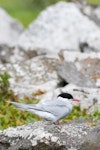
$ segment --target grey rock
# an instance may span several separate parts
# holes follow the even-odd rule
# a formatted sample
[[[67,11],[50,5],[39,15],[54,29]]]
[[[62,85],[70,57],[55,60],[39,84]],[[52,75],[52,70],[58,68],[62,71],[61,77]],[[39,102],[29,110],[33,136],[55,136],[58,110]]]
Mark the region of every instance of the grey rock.
[[[21,34],[23,28],[21,24],[20,22],[19,24],[19,22],[8,15],[6,11],[1,8],[0,9],[0,23],[1,21],[0,26],[0,46],[1,44],[8,45],[10,47],[16,46],[14,45],[16,44],[20,34]]]
[[[57,65],[57,72],[58,74],[62,79],[66,81],[66,83],[71,83],[77,85],[81,87],[95,87],[95,82],[91,79],[86,76],[84,75],[86,74],[83,74],[77,70],[77,68],[74,63],[70,62],[64,62],[61,64]]]
[[[100,82],[100,72],[99,67],[100,63],[100,59],[94,58],[95,59],[91,58],[86,58],[86,59],[79,61],[80,67],[80,71],[89,78],[93,79],[95,82],[97,87],[99,87],[100,85],[99,86]]]
[[[80,51],[80,44],[83,43],[87,43],[88,47],[89,48],[93,51],[100,51],[100,28],[88,17],[82,13],[76,4],[74,3],[59,2],[57,4],[50,6],[43,11],[42,11],[38,17],[35,21],[31,23],[24,33],[20,36],[18,44],[18,47],[26,51],[30,50],[34,51],[36,49],[44,50],[44,52],[49,53],[56,53],[60,51],[58,50],[65,49],[75,51]]]
[[[100,71],[99,67],[100,61],[100,54],[98,51],[97,53],[93,52],[89,53],[73,52],[69,52],[67,50],[61,51],[60,50],[59,55],[60,61],[62,62],[62,66],[65,61],[67,65],[67,61],[69,63],[69,67],[68,72],[66,72],[63,70],[64,73],[67,74],[71,72],[71,75],[68,76],[72,79],[73,77],[73,81],[72,83],[76,83],[76,86],[77,85],[83,86],[81,85],[88,87],[88,86],[95,87],[99,88],[100,86]],[[69,69],[73,64],[74,68]],[[61,71],[60,73],[60,68],[59,69],[59,74],[63,73]],[[77,78],[79,77],[79,72],[81,77],[81,78]],[[79,82],[77,81],[80,79],[79,83],[77,83],[75,82]],[[65,69],[67,70],[67,69],[68,64]],[[73,69],[73,72],[70,71]],[[67,81],[67,77],[66,75],[66,79]],[[64,69],[64,67],[61,68]],[[84,82],[84,83],[82,82],[83,80]],[[59,67],[61,66],[57,66]],[[75,72],[76,70],[76,74]],[[90,83],[91,81],[91,85]]]
[[[34,122],[36,123],[31,123],[27,125],[20,126],[15,128],[13,127],[11,127],[3,131],[0,131],[0,149],[2,148],[3,150],[6,146],[8,150],[15,150],[24,149],[29,150],[36,149],[43,150],[41,149],[51,150],[49,149],[56,150],[72,150],[76,149],[76,150],[81,146],[81,142],[84,136],[86,136],[88,131],[89,131],[94,127],[91,127],[87,125],[84,123],[75,123],[75,122],[63,124],[60,126],[55,125],[50,122]]]
[[[82,9],[84,14],[86,15],[91,19],[100,27],[100,6],[96,5],[98,6],[91,5],[87,5]]]
[[[1,63],[0,68],[0,72],[2,73],[6,71],[7,72],[11,75],[10,84],[12,90],[18,95],[22,97],[25,95],[30,96],[31,96],[33,92],[38,90],[38,89],[46,91],[56,88],[57,85],[59,81],[58,82],[58,77],[55,68],[59,60],[49,56],[38,56],[34,58],[29,60],[18,63],[8,64],[2,65]]]
[[[64,62],[62,61],[64,61],[77,63],[75,62],[80,61],[88,58],[95,59],[100,59],[100,52],[90,52],[88,53],[84,52],[86,53],[78,52],[74,52],[70,51],[70,52],[66,50],[61,50],[58,55],[59,55],[60,61]]]
[[[70,0],[75,3],[76,3],[81,12],[92,20],[99,26],[100,26],[100,5],[94,4],[90,4],[89,5],[88,0]]]
[[[8,15],[6,11],[1,8],[0,9],[0,21],[1,19],[0,28],[0,45],[8,45],[8,47],[14,47],[17,42],[17,41],[19,37],[19,36],[22,32],[23,27],[22,26],[20,22],[19,24],[19,22]]]
[[[82,144],[80,148],[80,150],[100,150],[100,126],[96,126],[98,127],[95,127],[92,131],[88,133],[86,137],[84,138],[84,142]]]
[[[100,6],[97,6],[94,11],[94,15],[97,19],[97,21],[100,27]]]
[[[0,61],[4,63],[9,62],[10,57],[13,55],[14,51],[14,46],[15,48],[17,41],[18,43],[18,39],[21,33],[22,33],[23,27],[18,21],[9,16],[5,10],[1,8],[0,9]]]

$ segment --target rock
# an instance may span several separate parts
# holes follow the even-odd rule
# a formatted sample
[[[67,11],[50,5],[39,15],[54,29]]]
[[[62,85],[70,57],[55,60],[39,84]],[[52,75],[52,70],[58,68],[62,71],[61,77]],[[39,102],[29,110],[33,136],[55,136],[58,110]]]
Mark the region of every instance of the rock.
[[[90,4],[89,5],[88,0],[69,0],[77,4],[77,6],[83,14],[84,14],[92,20],[99,26],[100,26],[100,6],[95,4]]]
[[[31,96],[33,92],[39,89],[42,90],[47,91],[53,89],[57,86],[58,82],[59,82],[57,74],[55,70],[55,66],[57,65],[58,61],[58,59],[48,56],[39,56],[32,59],[18,63],[10,64],[0,65],[0,72],[8,72],[11,76],[10,82],[11,86],[11,89],[18,95],[22,97],[25,95],[30,96]]]
[[[94,51],[100,51],[100,29],[94,22],[81,12],[77,5],[73,3],[60,2],[56,4],[51,6],[50,6],[40,13],[40,14],[36,20],[29,25],[28,29],[20,36],[18,44],[18,47],[26,51],[30,50],[34,51],[36,49],[44,50],[44,52],[49,53],[57,53],[59,50],[64,49],[75,51],[80,51],[80,44],[87,43],[89,49],[93,50]]]
[[[79,62],[81,67],[80,66],[80,71],[88,77],[93,79],[96,83],[96,86],[99,87],[100,87],[100,74],[99,67],[98,67],[100,64],[100,59],[94,59],[89,58],[85,59]]]
[[[97,6],[92,5],[88,5],[86,6],[82,9],[84,14],[86,15],[91,19],[99,26],[100,26],[100,6],[97,5]]]
[[[15,47],[19,37],[22,32],[23,28],[21,24],[20,22],[19,24],[19,22],[8,15],[6,11],[1,8],[0,9],[0,58],[1,62],[5,63],[9,61],[10,57],[13,55],[14,51],[14,47]]]
[[[99,25],[100,27],[100,6],[97,6],[94,11],[94,16],[96,17],[96,21]]]
[[[76,52],[70,51],[70,52],[66,50],[61,50],[58,55],[59,55],[60,61],[63,62],[64,61],[77,63],[75,62],[80,61],[88,58],[95,59],[100,59],[100,52],[95,52],[85,53],[87,52],[84,53],[80,52]]]
[[[72,122],[74,123],[69,123],[63,124],[60,126],[55,125],[49,122],[34,122],[36,123],[31,123],[27,125],[20,126],[15,128],[16,127],[11,127],[3,131],[0,131],[0,148],[4,149],[5,147],[10,150],[15,150],[24,149],[28,150],[35,149],[43,150],[41,149],[51,150],[49,149],[56,150],[66,150],[64,149],[71,150],[76,150],[80,147],[83,137],[87,135],[87,132],[94,128],[87,125],[84,123],[78,123]]]
[[[95,84],[93,80],[88,78],[88,77],[83,74],[77,70],[77,69],[74,63],[70,62],[64,62],[64,63],[57,65],[57,72],[58,74],[62,79],[66,81],[66,83],[71,83],[77,85],[81,87],[95,87]]]
[[[100,126],[95,127],[92,131],[90,131],[84,139],[84,141],[81,146],[79,150],[100,150]]]
[[[65,51],[60,51],[59,56],[62,63],[58,67],[58,73],[66,82],[75,84],[79,86],[90,87],[88,86],[93,87],[95,87],[93,88],[98,87],[99,89],[100,85],[100,73],[99,69],[100,59],[100,54],[99,52],[97,53],[92,52],[90,53],[71,52]],[[63,71],[60,71],[61,70]]]
[[[3,45],[7,45],[9,47],[14,47],[16,44],[20,34],[21,34],[23,28],[21,24],[22,23],[20,23],[16,20],[11,17],[1,8],[0,9],[0,17],[1,21],[0,26],[0,43],[1,47]]]

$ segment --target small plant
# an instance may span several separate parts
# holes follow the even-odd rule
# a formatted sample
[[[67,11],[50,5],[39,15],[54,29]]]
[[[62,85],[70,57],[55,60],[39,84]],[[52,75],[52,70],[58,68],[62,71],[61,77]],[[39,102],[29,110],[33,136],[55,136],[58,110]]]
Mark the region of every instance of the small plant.
[[[10,76],[6,71],[4,74],[0,74],[0,102],[4,100],[6,100],[6,97],[7,99],[10,95],[11,97],[12,91],[9,89],[10,85],[9,80]]]

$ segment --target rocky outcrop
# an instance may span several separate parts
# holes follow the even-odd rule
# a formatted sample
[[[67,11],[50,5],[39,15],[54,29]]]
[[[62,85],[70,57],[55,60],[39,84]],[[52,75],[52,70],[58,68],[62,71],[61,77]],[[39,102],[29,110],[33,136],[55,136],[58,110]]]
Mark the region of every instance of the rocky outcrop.
[[[83,138],[87,136],[87,132],[92,130],[93,127],[87,125],[85,122],[81,123],[80,122],[74,123],[76,122],[69,123],[65,123],[59,126],[60,125],[55,125],[50,122],[34,122],[36,123],[31,123],[27,125],[20,126],[15,128],[13,127],[7,129],[3,131],[0,131],[0,149],[6,149],[4,148],[11,150],[23,150],[21,149],[29,150],[33,150],[37,149],[42,150],[42,149],[51,150],[66,150],[64,149],[70,150],[74,150],[74,149],[78,150],[81,146],[81,144],[83,140]]]
[[[33,51],[37,49],[38,51],[38,49],[42,52],[51,53],[56,53],[60,51],[58,50],[65,49],[73,51],[81,51],[80,45],[84,45],[86,42],[87,47],[87,51],[91,49],[93,51],[100,51],[100,29],[95,23],[95,22],[90,19],[85,15],[83,14],[75,3],[72,3],[60,2],[56,4],[47,8],[43,11],[40,14],[36,20],[29,25],[28,29],[21,35],[19,39],[18,46],[22,49],[26,51],[31,50]],[[63,11],[58,11],[61,10]]]

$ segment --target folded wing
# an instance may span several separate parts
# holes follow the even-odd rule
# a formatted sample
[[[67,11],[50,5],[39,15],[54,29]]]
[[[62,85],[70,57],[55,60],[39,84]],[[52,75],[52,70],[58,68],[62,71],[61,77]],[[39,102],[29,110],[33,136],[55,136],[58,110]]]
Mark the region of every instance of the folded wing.
[[[64,102],[62,104],[62,102],[58,100],[53,100],[55,101],[46,101],[42,103],[34,104],[25,104],[14,102],[9,102],[14,105],[19,109],[23,110],[27,110],[28,111],[36,114],[43,118],[47,119],[48,120],[56,121],[63,118],[68,115],[70,111],[68,107],[66,106]]]

